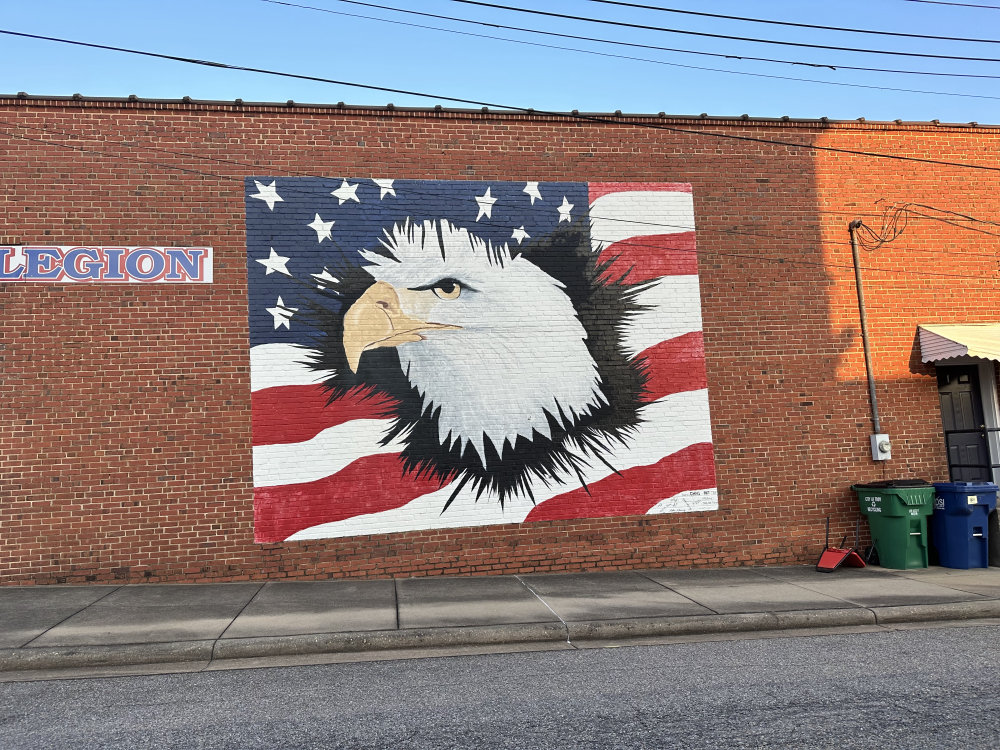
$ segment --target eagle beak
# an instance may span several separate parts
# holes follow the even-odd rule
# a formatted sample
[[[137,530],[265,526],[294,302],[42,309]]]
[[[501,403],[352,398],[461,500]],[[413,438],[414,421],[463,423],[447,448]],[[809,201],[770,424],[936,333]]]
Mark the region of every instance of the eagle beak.
[[[459,326],[428,322],[408,315],[402,311],[398,291],[391,285],[380,280],[374,284],[349,308],[344,317],[343,333],[343,344],[348,364],[352,372],[356,373],[363,352],[382,347],[394,347],[406,343],[424,340],[421,332],[431,330],[459,330]]]

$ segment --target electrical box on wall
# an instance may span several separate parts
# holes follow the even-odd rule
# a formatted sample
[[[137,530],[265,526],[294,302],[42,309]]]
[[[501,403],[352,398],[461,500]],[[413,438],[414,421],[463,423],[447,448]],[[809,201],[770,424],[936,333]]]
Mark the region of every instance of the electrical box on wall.
[[[872,456],[873,461],[883,461],[891,458],[891,443],[887,434],[873,434],[870,436]]]

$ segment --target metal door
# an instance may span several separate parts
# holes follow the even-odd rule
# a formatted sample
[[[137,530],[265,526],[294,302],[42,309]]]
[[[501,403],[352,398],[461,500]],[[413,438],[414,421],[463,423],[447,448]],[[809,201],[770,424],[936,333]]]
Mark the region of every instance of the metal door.
[[[991,463],[984,422],[984,417],[977,366],[937,366],[938,386],[951,481],[992,481]]]

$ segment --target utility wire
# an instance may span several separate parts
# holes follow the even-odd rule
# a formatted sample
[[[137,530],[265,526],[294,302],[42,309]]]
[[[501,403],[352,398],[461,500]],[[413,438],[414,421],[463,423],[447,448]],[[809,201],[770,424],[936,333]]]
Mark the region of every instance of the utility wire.
[[[104,137],[99,142],[127,148],[141,148],[148,151],[213,163],[260,170],[266,166],[253,162],[223,158],[170,149],[130,140],[116,140]],[[23,123],[0,120],[0,125],[13,129],[20,128],[79,140],[83,138],[79,133]],[[966,221],[1000,225],[1000,223],[979,219],[963,214],[918,203],[908,203],[907,206],[916,206],[952,215]],[[329,175],[289,170],[277,170],[293,177],[313,177],[323,179],[330,179]],[[858,210],[842,211],[814,210],[810,212],[819,215],[844,216],[859,216]],[[687,228],[669,224],[629,219],[628,222],[670,228]],[[752,236],[772,236],[774,233],[765,233],[731,230],[717,230],[738,234]],[[860,211],[860,215],[875,217],[881,216],[882,212],[874,212],[867,213]],[[835,244],[851,245],[848,241],[831,241]],[[272,168],[267,166],[267,174],[277,176]],[[204,173],[208,176],[220,176],[212,173]],[[50,141],[39,141],[46,143]]]
[[[910,214],[931,220],[941,222],[951,226],[986,235],[996,237],[1000,237],[1000,233],[992,232],[940,217],[934,216],[917,211],[909,207],[916,204],[905,204],[903,210]],[[997,253],[993,253],[991,257],[997,257]],[[994,224],[994,222],[985,222],[983,223]]]
[[[920,203],[908,203],[907,206],[916,206],[930,210],[948,214],[963,220],[989,224],[995,226],[1000,226],[1000,222],[991,220],[978,219],[969,215]]]
[[[323,179],[343,179],[313,173],[282,169],[276,171],[271,167],[251,162],[209,156],[159,147],[133,141],[114,140],[104,137],[99,142],[125,148],[140,148],[147,151],[214,163],[222,165],[253,169],[273,177],[307,177]],[[0,125],[13,129],[6,132],[13,137],[23,138],[35,142],[69,148],[69,146],[53,141],[38,139],[31,139],[12,132],[19,128],[57,135],[79,140],[83,138],[80,134],[61,130],[0,120]],[[598,217],[613,221],[619,221],[653,227],[677,230],[691,230],[688,226],[635,219],[613,219],[609,217]],[[719,229],[715,231],[742,236],[773,237],[774,233]],[[842,212],[821,211],[814,211],[812,213],[841,216],[859,216],[859,211]],[[126,159],[135,163],[141,163],[168,168],[175,168],[168,164],[140,159]],[[218,173],[187,170],[195,174],[223,179],[235,179]],[[833,240],[826,243],[849,246],[850,242]],[[873,218],[881,216],[882,212],[860,213]],[[107,155],[107,151],[86,150],[86,153]],[[498,226],[487,222],[483,223],[492,226]],[[434,194],[425,194],[432,198]],[[983,257],[995,257],[991,254]]]
[[[976,4],[953,2],[946,2],[943,0],[906,0],[904,1],[939,5],[963,7],[985,9],[1000,10],[1000,6],[983,4]]]
[[[323,179],[341,179],[313,173],[278,169],[286,175],[276,174],[273,168],[253,162],[229,159],[164,148],[134,141],[110,139],[104,136],[100,142],[127,148],[139,148],[148,151],[197,160],[267,172],[269,176],[309,177]],[[930,220],[942,222],[958,228],[999,237],[1000,233],[994,233],[968,226],[960,222],[980,223],[1000,227],[1000,222],[985,219],[921,203],[907,202],[903,205],[910,214]],[[81,140],[83,136],[73,132],[0,120],[0,125],[14,129],[21,128]],[[897,205],[879,212],[837,211],[812,210],[811,214],[831,216],[868,216],[873,218],[884,217],[886,212]],[[688,230],[688,226],[634,219],[620,220],[653,227]],[[717,229],[713,231],[742,236],[775,237],[774,231],[766,233],[732,229]],[[951,216],[950,220],[916,211],[913,207],[921,208]],[[961,257],[984,257],[995,258],[996,254],[963,253]],[[825,244],[850,246],[850,242],[833,240]],[[206,175],[229,179],[215,173],[198,173]],[[599,217],[611,221],[611,217]],[[167,166],[156,162],[147,163]],[[49,141],[38,141],[45,143],[56,143]],[[876,204],[884,202],[881,198]],[[936,253],[940,251],[926,251]]]
[[[702,51],[668,47],[539,30],[525,27],[514,26],[399,8],[356,0],[334,0],[341,3],[406,14],[473,25],[579,41],[586,41],[633,48],[757,62],[763,62],[841,71],[845,70],[910,75],[980,79],[1000,79],[998,75],[908,70],[821,63]],[[330,9],[291,2],[287,0],[260,0],[266,3],[352,17],[357,17],[394,23],[402,23],[368,16],[360,16]],[[413,24],[419,28],[425,27]]]
[[[474,6],[505,10],[566,20],[586,22],[612,26],[720,39],[815,49],[819,49],[872,54],[979,62],[1000,62],[1000,58],[972,57],[863,48],[857,48],[757,38],[678,29],[572,15],[484,2],[480,0],[450,0],[454,2]]]
[[[271,168],[256,163],[183,152],[129,141],[121,141],[104,138],[102,142],[129,148],[141,148],[145,150],[220,164],[266,171],[269,176],[310,177],[332,180],[329,176],[291,170],[277,170],[287,174],[279,175]],[[940,221],[955,227],[993,236],[1000,235],[952,221],[915,211],[911,206],[916,206],[951,215],[968,221],[1000,226],[999,222],[985,220],[920,203],[905,203],[905,208],[909,213],[930,220]],[[81,139],[79,134],[37,126],[32,126],[0,120],[0,125],[15,129],[19,127],[72,138]],[[608,217],[591,216],[611,221],[626,221],[632,224],[675,230],[691,230],[687,226],[635,219],[619,220]],[[727,229],[703,230],[698,232],[712,231],[731,235],[773,238],[777,235],[773,232],[756,232],[747,230]],[[859,212],[812,211],[816,214],[838,216],[858,216]],[[191,173],[223,179],[238,179],[215,173],[192,170],[186,170]],[[995,258],[997,253],[961,253],[962,258],[976,257]],[[139,159],[130,159],[135,163],[142,163],[174,169],[172,165]],[[825,246],[836,245],[850,246],[849,241],[826,241]],[[877,213],[861,214],[874,218],[885,215],[885,211]],[[34,139],[39,143],[61,145],[53,141]],[[941,253],[937,250],[925,250],[913,248],[916,252]],[[87,153],[106,155],[105,151],[88,150]],[[488,222],[483,222],[490,226],[499,226]],[[23,137],[9,132],[14,137]]]
[[[1000,44],[1000,40],[977,38],[955,37],[877,30],[873,30],[802,23],[712,13],[678,9],[616,0],[587,0],[596,3],[693,16],[792,27],[872,35],[899,37],[932,40],[996,44]]]
[[[715,132],[710,130],[697,130],[643,122],[623,122],[613,117],[584,114],[575,112],[569,113],[523,107],[401,89],[300,74],[289,73],[245,66],[241,66],[132,49],[0,29],[0,34],[62,43],[89,48],[120,52],[205,66],[291,78],[432,99],[437,99],[529,114],[562,117],[588,122],[661,131],[743,142],[748,142],[830,153],[837,153],[862,157],[883,159],[1000,173],[1000,166],[983,165],[850,149],[766,138]]]
[[[160,167],[165,169],[244,184],[244,178],[231,176],[142,159],[125,157],[119,152],[114,153],[22,135],[14,132],[0,130],[0,133],[31,142],[54,146],[80,153],[84,153],[132,163]],[[646,247],[698,254],[751,260],[757,263],[764,261],[795,266],[813,267],[854,271],[854,265],[824,263],[815,261],[793,260],[771,256],[686,248],[666,247],[661,243],[653,244],[645,243],[640,240],[633,240],[632,244]],[[924,270],[894,269],[870,266],[861,268],[866,271],[874,271],[896,274],[983,280],[982,274],[975,275],[932,272]],[[759,234],[720,229],[715,231],[728,234]],[[772,233],[761,236],[777,240],[785,239]],[[649,222],[638,222],[660,226],[674,226]],[[974,255],[970,257],[996,257],[992,255]],[[827,248],[830,243],[824,243],[819,249]],[[591,218],[604,218],[597,215]],[[123,141],[120,145],[129,145]],[[636,223],[630,219],[628,223]],[[499,225],[487,223],[495,227]],[[600,238],[592,238],[600,242]]]
[[[857,226],[858,232],[856,236],[860,245],[870,252],[876,250],[885,244],[894,241],[905,231],[908,217],[905,204],[901,206],[892,206],[886,209],[882,217],[881,229],[877,231],[860,221]]]
[[[779,80],[784,80],[863,89],[995,100],[1000,100],[1000,96],[890,87],[776,75],[690,65],[638,57],[542,43],[464,31],[397,20],[314,7],[276,0],[262,0],[273,4],[361,19],[415,28],[544,48],[626,60],[656,64],[686,69]],[[976,76],[981,77],[1000,79],[999,76]],[[385,10],[399,10],[394,8],[384,7]],[[531,33],[547,34],[549,32],[536,32]],[[957,76],[962,74],[941,74]],[[612,42],[616,44],[629,44],[625,43]],[[555,36],[569,36],[559,34]]]

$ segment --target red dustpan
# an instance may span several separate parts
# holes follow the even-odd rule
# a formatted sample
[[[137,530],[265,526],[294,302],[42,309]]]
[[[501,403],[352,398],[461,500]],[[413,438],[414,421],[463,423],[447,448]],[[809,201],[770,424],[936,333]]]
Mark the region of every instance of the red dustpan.
[[[855,547],[844,548],[843,544],[846,540],[846,534],[842,541],[840,547],[829,547],[829,516],[826,521],[826,545],[816,565],[816,570],[822,572],[832,572],[842,566],[862,568],[866,567],[866,563],[857,552]],[[856,543],[857,545],[859,528],[856,526]]]

